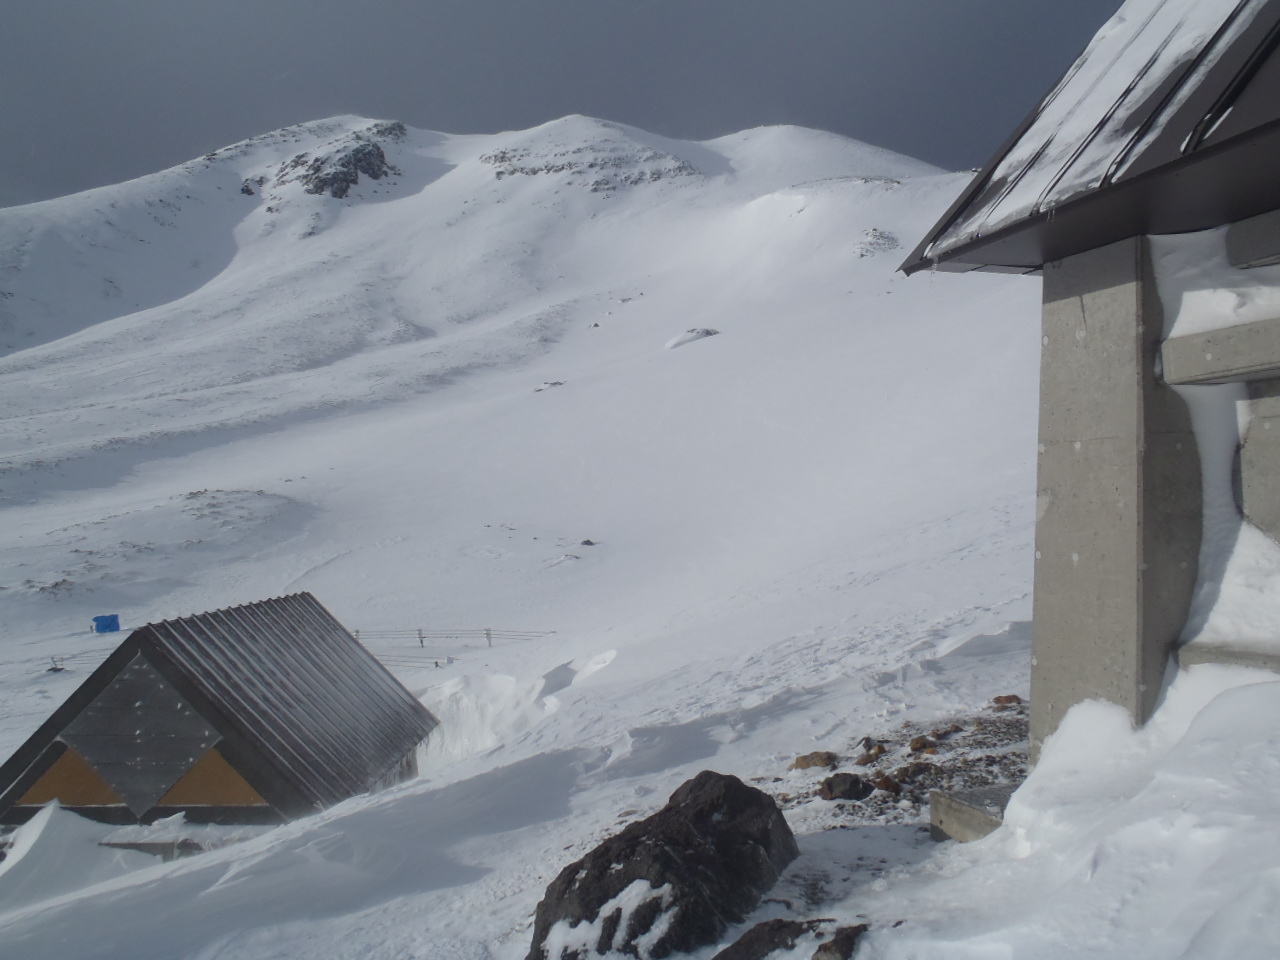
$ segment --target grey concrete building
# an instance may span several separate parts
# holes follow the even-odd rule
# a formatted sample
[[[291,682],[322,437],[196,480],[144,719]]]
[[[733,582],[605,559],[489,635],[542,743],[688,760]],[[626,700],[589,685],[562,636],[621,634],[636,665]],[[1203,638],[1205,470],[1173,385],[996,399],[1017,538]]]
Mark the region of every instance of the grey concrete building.
[[[1214,635],[1211,643],[1195,639],[1218,596],[1224,565],[1243,524],[1280,539],[1280,267],[1280,75],[1280,0],[1128,0],[905,262],[903,270],[1034,272],[1044,277],[1032,678],[1032,756],[1072,704],[1097,697],[1125,706],[1138,724],[1149,717],[1171,664],[1216,660],[1276,668],[1280,637]],[[1214,453],[1196,412],[1209,403],[1248,415],[1235,458]],[[1168,252],[1193,241],[1212,254],[1173,277]],[[1220,477],[1234,476],[1227,523],[1213,498]],[[1215,284],[1249,293],[1214,297]],[[1234,394],[1208,386],[1237,383]],[[1268,293],[1275,290],[1277,308],[1268,312]]]

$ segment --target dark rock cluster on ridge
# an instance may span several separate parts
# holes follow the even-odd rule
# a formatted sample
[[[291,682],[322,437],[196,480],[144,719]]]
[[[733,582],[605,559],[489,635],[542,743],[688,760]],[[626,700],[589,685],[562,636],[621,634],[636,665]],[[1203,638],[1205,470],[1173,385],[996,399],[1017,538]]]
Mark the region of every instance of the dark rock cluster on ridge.
[[[503,148],[481,156],[480,161],[495,168],[495,179],[520,176],[527,177],[550,174],[565,175],[565,182],[571,185],[585,185],[593,192],[608,192],[674,178],[700,176],[700,171],[692,163],[667,152],[640,145],[625,139],[606,136],[589,144],[570,147],[546,153],[519,146]]]
[[[328,192],[331,197],[339,199],[346,198],[351,187],[358,183],[360,173],[376,181],[396,171],[388,162],[382,147],[374,141],[364,141],[328,155],[311,159],[307,164],[303,154],[290,163],[306,164],[300,179],[306,192],[317,195]]]
[[[400,121],[375,123],[341,141],[329,152],[314,157],[306,153],[299,154],[281,166],[276,179],[277,186],[296,181],[302,184],[305,192],[315,195],[328,193],[332,198],[345,199],[362,174],[372,180],[378,180],[391,175],[399,175],[400,171],[388,161],[380,141],[402,141],[407,135],[407,128]]]

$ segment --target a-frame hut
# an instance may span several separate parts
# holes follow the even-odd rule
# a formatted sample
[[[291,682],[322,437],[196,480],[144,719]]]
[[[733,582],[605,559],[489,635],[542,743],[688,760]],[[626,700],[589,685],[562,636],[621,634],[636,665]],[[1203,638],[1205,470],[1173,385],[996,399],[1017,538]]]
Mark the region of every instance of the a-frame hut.
[[[415,750],[438,722],[311,594],[303,593],[149,625],[136,629],[0,769],[0,823],[22,823],[51,800],[93,819],[113,823],[145,823],[181,812],[193,823],[275,823],[303,815],[416,774]]]
[[[1235,460],[1236,522],[1252,521],[1273,538],[1280,537],[1280,431],[1269,430],[1280,413],[1280,314],[1239,311],[1236,305],[1259,296],[1213,298],[1218,313],[1179,328],[1188,300],[1173,293],[1162,250],[1204,233],[1224,286],[1279,291],[1280,192],[1280,0],[1128,0],[902,266],[906,272],[987,270],[1044,274],[1032,685],[1032,751],[1076,702],[1095,697],[1122,704],[1142,723],[1154,707],[1170,657],[1278,666],[1263,637],[1220,637],[1206,645],[1189,625],[1213,599],[1222,558],[1200,550],[1215,538],[1229,544],[1232,531],[1203,526],[1210,482],[1232,466],[1196,443],[1206,432],[1193,426],[1192,413],[1217,403],[1204,384],[1236,384],[1222,419],[1235,431],[1237,412],[1253,416]]]

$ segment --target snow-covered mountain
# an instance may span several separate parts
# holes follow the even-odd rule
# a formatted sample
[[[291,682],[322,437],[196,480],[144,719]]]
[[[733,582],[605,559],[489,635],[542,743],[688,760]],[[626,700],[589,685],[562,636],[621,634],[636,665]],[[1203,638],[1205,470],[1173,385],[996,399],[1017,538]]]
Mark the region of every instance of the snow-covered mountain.
[[[917,162],[820,132],[779,127],[683,145],[589,118],[570,117],[530,131],[487,137],[448,137],[350,117],[285,129],[144,179],[5,212],[5,319],[14,343],[34,343],[0,360],[4,484],[14,571],[4,582],[15,620],[36,633],[77,631],[90,611],[118,606],[130,623],[307,586],[356,627],[511,622],[538,629],[612,631],[680,608],[767,588],[755,582],[861,551],[857,540],[905,507],[919,524],[967,511],[999,509],[1024,549],[1035,339],[1026,321],[1035,285],[981,278],[943,312],[944,285],[895,278],[898,237],[917,234],[957,182]],[[360,504],[357,535],[323,529],[354,517],[324,501],[339,494]],[[151,487],[151,472],[195,461],[180,482]],[[71,507],[53,531],[40,528],[55,493]],[[1002,476],[998,508],[966,499]],[[109,546],[70,547],[88,529],[104,530]],[[564,560],[582,538],[600,542],[587,556]],[[668,348],[694,328],[721,335]]]
[[[620,823],[648,813],[689,775],[708,766],[795,793],[813,787],[788,761],[812,749],[846,750],[860,737],[977,708],[994,694],[1025,692],[1032,546],[1039,287],[1034,280],[986,276],[901,278],[897,260],[961,188],[964,178],[830,133],[770,127],[694,144],[580,116],[497,136],[451,136],[346,116],[284,129],[142,179],[0,213],[0,605],[0,754],[7,756],[85,676],[113,639],[85,633],[91,615],[118,612],[128,626],[306,589],[359,631],[497,627],[530,635],[490,646],[369,639],[370,644],[442,719],[419,780],[211,854],[125,873],[52,901],[10,890],[12,913],[0,914],[0,953],[7,957],[520,957],[527,948],[529,918],[548,878]],[[884,924],[883,950],[925,949],[985,921],[945,886],[920,890],[922,871],[940,869],[917,832],[922,810],[909,803],[878,826],[838,832],[840,814],[816,799],[788,809],[803,852],[788,879],[798,911],[890,921],[912,911],[903,889],[931,901],[906,934]],[[906,873],[891,885],[875,861],[888,852]],[[1052,885],[1053,863],[1022,888]],[[941,869],[969,869],[954,852]]]

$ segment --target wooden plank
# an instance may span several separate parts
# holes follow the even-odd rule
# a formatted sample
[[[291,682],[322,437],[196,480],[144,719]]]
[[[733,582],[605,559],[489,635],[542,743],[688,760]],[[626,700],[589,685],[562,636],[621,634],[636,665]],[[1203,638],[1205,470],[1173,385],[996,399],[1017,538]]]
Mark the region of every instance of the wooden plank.
[[[240,773],[230,765],[215,746],[209,750],[172,788],[158,803],[162,806],[175,806],[208,805],[241,807],[266,805],[266,801]]]
[[[73,749],[67,749],[49,769],[17,802],[22,805],[39,805],[55,800],[68,807],[91,805],[97,806],[123,804],[122,797]]]

